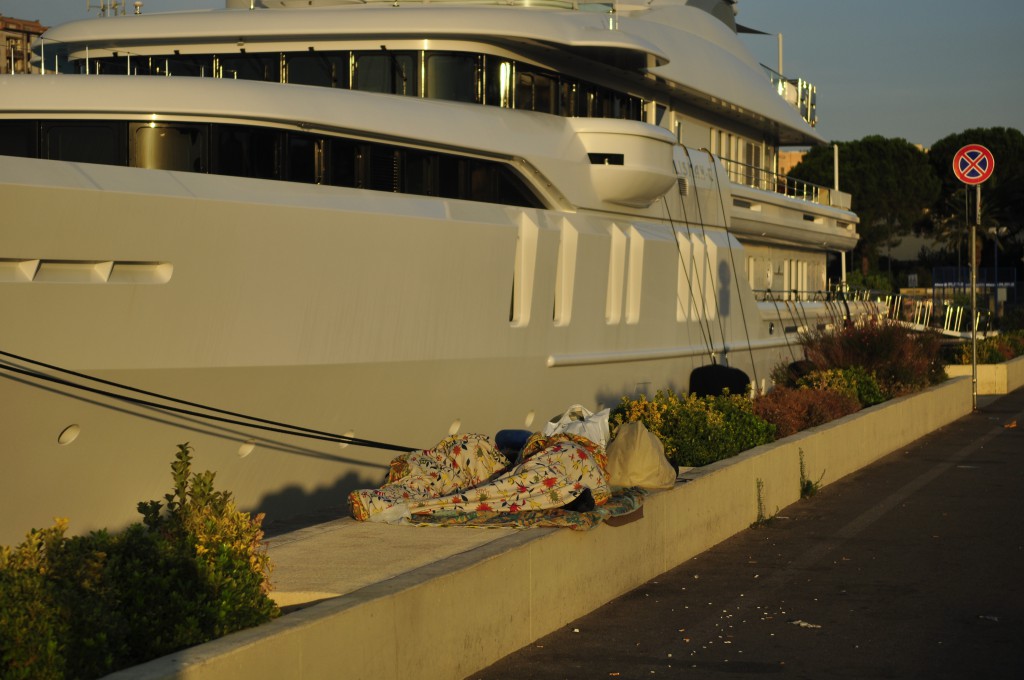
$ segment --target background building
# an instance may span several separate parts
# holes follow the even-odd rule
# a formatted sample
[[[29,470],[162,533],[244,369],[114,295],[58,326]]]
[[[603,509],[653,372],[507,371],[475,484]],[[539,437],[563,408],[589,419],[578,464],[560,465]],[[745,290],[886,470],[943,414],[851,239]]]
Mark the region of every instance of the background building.
[[[2,51],[0,55],[0,73],[6,74],[38,72],[38,68],[32,66],[30,59],[31,53],[30,49],[33,39],[42,34],[47,28],[35,20],[24,20],[0,15],[0,47]]]

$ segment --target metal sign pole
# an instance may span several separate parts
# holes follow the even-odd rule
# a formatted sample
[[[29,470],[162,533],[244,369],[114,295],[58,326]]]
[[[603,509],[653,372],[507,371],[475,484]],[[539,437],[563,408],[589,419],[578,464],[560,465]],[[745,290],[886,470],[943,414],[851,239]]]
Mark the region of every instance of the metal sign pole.
[[[981,221],[981,203],[980,184],[986,181],[992,175],[995,165],[994,157],[988,149],[979,144],[970,144],[961,148],[953,157],[953,173],[962,183],[976,186],[976,206],[975,219],[971,226],[970,243],[971,329],[972,353],[971,357],[972,371],[972,409],[977,411],[977,314],[976,285],[977,274],[976,233]]]
[[[976,278],[977,259],[976,250],[976,232],[979,225],[981,216],[980,192],[981,186],[976,184],[976,216],[971,228],[971,235],[970,239],[971,245],[971,316],[972,356],[972,410],[977,410],[978,383],[977,378],[977,321]]]

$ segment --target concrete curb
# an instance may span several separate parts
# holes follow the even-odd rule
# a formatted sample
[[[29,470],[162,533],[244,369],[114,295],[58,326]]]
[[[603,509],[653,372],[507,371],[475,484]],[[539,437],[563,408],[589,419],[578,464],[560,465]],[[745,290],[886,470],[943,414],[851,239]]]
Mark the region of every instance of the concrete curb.
[[[1003,395],[1014,391],[1024,385],[1024,357],[1018,357],[1007,362],[996,364],[981,364],[977,365],[978,394],[985,395]],[[965,376],[971,378],[973,368],[969,365],[949,365],[944,368],[950,378]]]
[[[548,529],[523,531],[283,617],[268,624],[115,673],[108,678],[162,679],[346,678],[350,679],[463,678],[676,566],[799,499],[801,457],[809,480],[826,485],[972,412],[971,379],[958,378],[911,396],[897,399],[689,473],[674,489],[648,497],[643,518],[620,526],[603,525],[588,532]]]

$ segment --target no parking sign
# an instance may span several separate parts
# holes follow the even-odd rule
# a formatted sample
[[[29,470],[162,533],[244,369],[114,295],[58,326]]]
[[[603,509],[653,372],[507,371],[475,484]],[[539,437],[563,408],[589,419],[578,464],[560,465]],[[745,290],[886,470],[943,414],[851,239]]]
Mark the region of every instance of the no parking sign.
[[[953,161],[953,170],[956,177],[962,182],[969,185],[978,185],[990,178],[994,170],[995,163],[993,154],[985,147],[977,144],[970,144],[961,148],[955,155]]]

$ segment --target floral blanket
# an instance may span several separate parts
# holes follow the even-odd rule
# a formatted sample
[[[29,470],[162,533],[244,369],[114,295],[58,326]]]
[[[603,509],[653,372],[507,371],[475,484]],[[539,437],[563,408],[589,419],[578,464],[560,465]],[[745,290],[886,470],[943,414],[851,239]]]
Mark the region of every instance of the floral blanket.
[[[392,461],[388,481],[381,488],[356,490],[349,494],[348,501],[352,516],[358,520],[390,522],[439,523],[466,523],[456,518],[489,517],[493,514],[514,514],[562,508],[589,489],[597,507],[604,505],[612,496],[607,473],[607,458],[603,447],[581,436],[563,433],[547,436],[537,433],[528,440],[519,456],[519,464],[512,465],[485,436],[472,434],[448,437],[433,448],[400,455]]]
[[[615,489],[609,501],[591,511],[579,512],[566,509],[536,510],[527,510],[516,512],[499,512],[437,513],[431,515],[415,516],[411,522],[418,526],[465,526],[483,528],[561,527],[580,531],[593,529],[603,522],[616,517],[631,515],[641,509],[643,501],[648,492],[638,486],[620,489]]]

